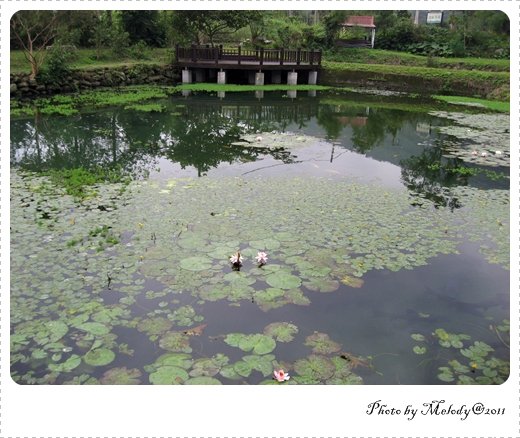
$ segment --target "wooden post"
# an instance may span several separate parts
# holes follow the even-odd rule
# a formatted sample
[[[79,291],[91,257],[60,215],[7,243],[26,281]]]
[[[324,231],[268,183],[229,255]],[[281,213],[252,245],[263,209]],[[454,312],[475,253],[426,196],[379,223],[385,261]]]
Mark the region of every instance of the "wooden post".
[[[241,47],[239,44],[238,49],[238,65],[242,64],[241,63]]]
[[[260,48],[260,65],[263,65],[264,59],[264,48],[262,48],[264,47]]]
[[[280,65],[283,65],[284,61],[284,50],[283,46],[280,50]]]
[[[299,65],[300,65],[301,55],[301,48],[298,48],[297,51],[296,64]]]

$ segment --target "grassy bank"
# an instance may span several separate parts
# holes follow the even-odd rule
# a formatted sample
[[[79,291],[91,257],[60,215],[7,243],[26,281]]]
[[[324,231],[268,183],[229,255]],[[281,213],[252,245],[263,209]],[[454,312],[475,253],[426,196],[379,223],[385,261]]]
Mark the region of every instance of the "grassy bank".
[[[509,72],[497,72],[478,70],[449,69],[413,66],[351,63],[326,61],[322,63],[323,71],[322,78],[324,82],[330,85],[352,85],[357,84],[362,86],[371,83],[375,86],[386,86],[391,89],[410,91],[422,91],[432,94],[454,94],[490,98],[504,101],[509,99],[509,86],[510,76]]]
[[[361,48],[351,48],[347,49],[335,49],[324,54],[324,59],[333,62],[341,62],[363,64],[380,64],[398,66],[407,66],[472,70],[494,71],[509,72],[510,68],[510,60],[502,59],[476,58],[446,58],[421,56],[403,52]]]
[[[117,106],[123,106],[127,109],[146,111],[163,111],[160,99],[165,99],[170,95],[178,94],[185,90],[214,93],[221,92],[288,91],[292,90],[304,92],[310,90],[329,91],[319,102],[329,104],[342,104],[347,101],[352,105],[356,103],[366,106],[418,111],[423,112],[450,106],[459,110],[472,111],[475,106],[482,107],[495,111],[509,112],[509,103],[480,99],[451,96],[438,96],[428,99],[418,96],[408,95],[405,100],[375,95],[365,95],[345,87],[332,87],[301,85],[292,86],[282,85],[251,86],[247,85],[224,85],[199,83],[174,86],[133,86],[116,89],[97,90],[75,94],[57,95],[53,97],[36,99],[29,104],[11,100],[11,117],[28,117],[36,114],[70,116],[79,113],[81,108],[92,109]]]
[[[172,49],[166,49],[161,48],[157,49],[149,49],[142,58],[137,59],[129,56],[124,58],[117,57],[109,50],[101,50],[99,60],[95,49],[79,49],[74,52],[70,67],[74,69],[87,70],[91,69],[120,67],[126,65],[147,64],[151,65],[156,64],[166,64],[172,61],[173,53]],[[30,67],[22,51],[10,51],[10,73],[30,73]]]

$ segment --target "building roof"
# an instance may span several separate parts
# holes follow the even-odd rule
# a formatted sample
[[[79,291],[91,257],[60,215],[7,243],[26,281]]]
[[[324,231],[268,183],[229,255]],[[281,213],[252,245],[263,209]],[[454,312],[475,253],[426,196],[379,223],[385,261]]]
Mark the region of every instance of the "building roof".
[[[343,26],[350,27],[357,27],[374,28],[376,27],[374,23],[374,16],[349,16],[345,22],[344,21]]]

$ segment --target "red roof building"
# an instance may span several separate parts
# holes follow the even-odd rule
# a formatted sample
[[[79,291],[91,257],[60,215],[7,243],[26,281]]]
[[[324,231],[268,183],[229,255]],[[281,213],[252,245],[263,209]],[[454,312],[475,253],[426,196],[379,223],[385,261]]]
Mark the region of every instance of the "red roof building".
[[[376,26],[374,23],[374,16],[349,16],[341,25],[343,29],[354,28],[361,28],[366,30],[364,31],[369,31],[370,35],[365,34],[364,38],[353,41],[343,40],[341,39],[338,41],[339,45],[346,47],[358,47],[365,46],[373,48],[374,47]]]

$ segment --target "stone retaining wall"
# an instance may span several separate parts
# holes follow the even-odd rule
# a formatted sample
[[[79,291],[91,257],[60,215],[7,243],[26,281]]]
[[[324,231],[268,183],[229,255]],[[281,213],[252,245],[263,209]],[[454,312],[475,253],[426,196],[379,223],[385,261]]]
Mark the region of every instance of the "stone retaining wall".
[[[109,87],[151,84],[172,85],[180,81],[179,72],[170,66],[148,65],[141,64],[130,66],[124,66],[116,68],[105,68],[73,71],[59,82],[47,83],[37,79],[29,79],[29,74],[10,74],[10,89],[11,97],[24,99],[56,94],[95,89],[101,87]]]

